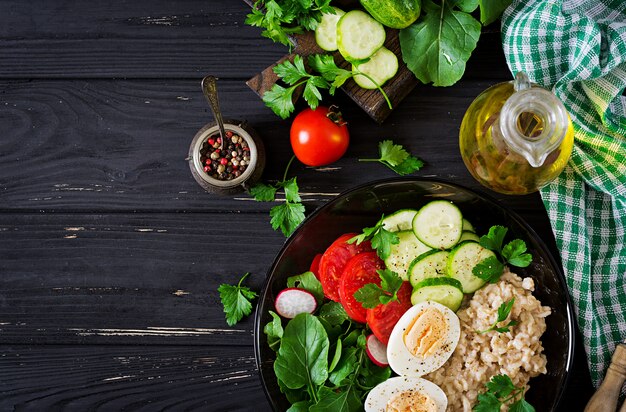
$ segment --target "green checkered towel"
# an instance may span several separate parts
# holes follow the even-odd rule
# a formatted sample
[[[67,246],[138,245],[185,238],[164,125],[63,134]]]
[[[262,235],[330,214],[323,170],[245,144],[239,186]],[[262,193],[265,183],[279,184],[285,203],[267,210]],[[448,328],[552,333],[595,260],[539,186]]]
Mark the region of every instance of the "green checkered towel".
[[[549,216],[561,256],[568,285],[573,299],[587,354],[593,382],[597,386],[603,377],[617,343],[626,340],[626,99],[622,94],[626,86],[626,0],[526,0],[514,2],[503,14],[502,25],[504,50],[511,72],[525,71],[534,82],[551,89],[567,107],[575,127],[575,144],[571,159],[563,173],[553,182],[540,191]]]

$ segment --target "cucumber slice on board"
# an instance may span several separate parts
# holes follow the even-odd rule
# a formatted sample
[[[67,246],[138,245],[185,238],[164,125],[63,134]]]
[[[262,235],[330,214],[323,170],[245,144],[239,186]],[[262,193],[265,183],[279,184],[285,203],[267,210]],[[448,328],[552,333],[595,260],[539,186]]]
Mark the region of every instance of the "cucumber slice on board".
[[[456,312],[460,308],[464,296],[461,283],[455,279],[447,277],[440,277],[424,279],[416,285],[411,296],[411,303],[414,305],[426,301],[434,301],[443,305]]]
[[[412,222],[417,210],[413,209],[401,209],[386,217],[382,221],[384,229],[391,232],[395,232],[408,230],[412,230]]]
[[[471,222],[470,223],[467,219],[463,218],[462,230],[464,231],[468,231],[474,233],[475,233],[475,229]]]
[[[453,249],[448,256],[447,267],[448,276],[457,279],[462,285],[462,289],[464,293],[472,293],[487,283],[482,279],[474,275],[472,271],[476,264],[492,256],[495,256],[495,253],[483,247],[478,243],[470,241],[465,241]]]
[[[415,216],[412,225],[413,231],[418,239],[431,248],[448,249],[457,244],[462,234],[462,215],[459,208],[449,201],[437,200],[429,203],[422,207]]]
[[[438,250],[432,250],[417,257],[411,262],[407,271],[410,283],[414,287],[419,283],[425,279],[439,277],[448,275],[446,270],[449,253],[450,252]]]
[[[401,231],[396,233],[399,238],[399,243],[391,246],[391,251],[389,257],[385,261],[386,267],[395,272],[404,280],[408,280],[407,270],[409,265],[414,258],[432,249],[423,244],[420,240],[416,238],[414,234],[410,229],[406,231]]]
[[[459,243],[460,243],[467,240],[477,242],[479,242],[480,239],[478,235],[477,235],[473,232],[464,230],[459,241]]]
[[[345,13],[344,11],[334,6],[335,14],[325,13],[323,14],[320,22],[315,30],[315,36],[316,42],[321,49],[328,51],[337,51],[337,24],[340,19]]]
[[[359,10],[352,10],[343,15],[340,19],[337,25],[337,45],[340,52],[346,60],[362,60],[368,58],[374,54],[384,43],[386,35],[383,25],[374,19],[368,14]]]
[[[370,60],[357,66],[353,65],[352,70],[357,70],[369,76],[380,86],[381,86],[388,80],[395,76],[398,70],[398,60],[396,55],[384,46],[379,49],[371,56]],[[365,76],[361,75],[354,76],[354,80],[361,88],[368,89],[376,89],[377,85]]]

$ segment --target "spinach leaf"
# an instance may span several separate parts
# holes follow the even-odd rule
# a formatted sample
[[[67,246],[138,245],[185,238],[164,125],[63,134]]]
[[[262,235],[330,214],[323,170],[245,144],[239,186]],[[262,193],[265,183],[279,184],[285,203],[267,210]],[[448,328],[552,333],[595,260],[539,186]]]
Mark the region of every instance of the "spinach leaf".
[[[291,389],[287,388],[283,382],[279,379],[277,379],[280,390],[291,404],[297,403],[304,400],[308,400],[307,392],[300,389]]]
[[[511,0],[480,0],[480,19],[483,25],[487,25],[497,20],[505,9],[511,4]]]
[[[282,326],[281,319],[277,314],[270,310],[269,312],[273,319],[265,325],[263,330],[267,337],[268,345],[272,350],[277,351],[280,346],[280,341],[283,335],[283,330]]]
[[[312,272],[308,271],[298,275],[287,278],[287,286],[291,288],[294,287],[305,290],[309,292],[314,295],[318,303],[322,301],[324,297],[323,289],[321,284]]]
[[[357,368],[357,348],[353,346],[346,347],[346,345],[342,345],[344,346],[341,357],[334,370],[329,377],[330,382],[336,386],[341,386],[347,383],[348,378]]]
[[[354,386],[350,386],[345,390],[336,391],[326,387],[321,387],[318,395],[319,401],[308,410],[311,412],[325,412],[329,411],[338,412],[350,412],[362,410],[363,406],[360,398],[360,394]]]
[[[291,407],[285,412],[308,412],[311,405],[311,401],[309,400],[303,400],[305,401],[300,401],[292,404]]]
[[[345,321],[349,319],[347,314],[341,303],[332,301],[328,302],[321,306],[320,311],[318,316],[323,319],[327,321],[330,325],[341,325]]]
[[[337,339],[335,344],[335,348],[333,357],[329,365],[328,371],[331,373],[337,365],[340,359],[341,359],[342,351],[342,341],[339,339]]]
[[[430,0],[424,0],[423,5],[425,16],[407,28],[400,31],[399,35],[403,60],[418,79],[424,83],[431,83],[435,86],[449,86],[457,82],[463,75],[466,63],[475,47],[481,32],[481,24],[469,14],[461,11],[453,10],[448,0],[442,0],[441,7]]]
[[[291,389],[298,389],[306,386],[311,393],[317,392],[317,387],[323,384],[328,377],[328,361],[329,341],[326,331],[318,319],[309,313],[302,313],[293,318],[285,327],[279,351],[274,366],[274,370],[278,379]]]

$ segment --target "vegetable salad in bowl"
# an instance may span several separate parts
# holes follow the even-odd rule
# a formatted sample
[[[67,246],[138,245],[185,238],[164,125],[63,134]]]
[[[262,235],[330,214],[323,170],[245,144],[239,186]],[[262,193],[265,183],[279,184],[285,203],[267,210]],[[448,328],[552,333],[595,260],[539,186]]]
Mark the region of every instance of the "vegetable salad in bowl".
[[[257,332],[258,350],[272,351],[266,360],[257,358],[270,400],[278,396],[283,399],[277,409],[320,411],[465,411],[536,410],[543,410],[547,402],[558,402],[554,398],[536,403],[532,396],[526,397],[530,379],[546,374],[550,365],[548,355],[553,349],[544,350],[542,338],[553,310],[534,296],[535,277],[512,274],[512,268],[526,273],[533,259],[524,239],[513,239],[506,226],[494,225],[477,234],[483,222],[473,225],[473,218],[463,216],[463,202],[438,199],[420,202],[419,207],[394,210],[357,232],[342,233],[309,257],[309,271],[272,282],[272,303],[266,291],[260,311],[266,310],[270,320],[262,322],[263,313],[257,312]],[[272,373],[278,387],[270,393],[265,375]]]

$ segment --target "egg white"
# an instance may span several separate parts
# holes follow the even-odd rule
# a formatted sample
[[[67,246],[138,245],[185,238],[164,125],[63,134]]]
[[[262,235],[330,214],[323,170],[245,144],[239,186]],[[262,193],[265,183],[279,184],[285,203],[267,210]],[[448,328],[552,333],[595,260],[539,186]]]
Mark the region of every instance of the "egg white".
[[[430,301],[426,301],[413,306],[402,316],[393,329],[387,347],[387,355],[389,364],[393,371],[399,375],[419,377],[440,368],[449,358],[454,351],[458,343],[460,335],[460,325],[459,320],[455,313],[445,306],[435,302]],[[416,357],[409,351],[404,342],[403,336],[405,331],[417,315],[423,310],[430,307],[438,309],[446,319],[448,324],[448,330],[440,347],[434,354],[425,358],[420,358]]]
[[[399,376],[388,379],[378,385],[369,392],[364,405],[366,412],[384,412],[386,408],[387,403],[391,397],[400,392],[411,390],[417,390],[426,394],[433,399],[437,407],[437,412],[445,412],[447,407],[448,402],[447,397],[441,388],[435,384],[425,379],[416,377]]]

